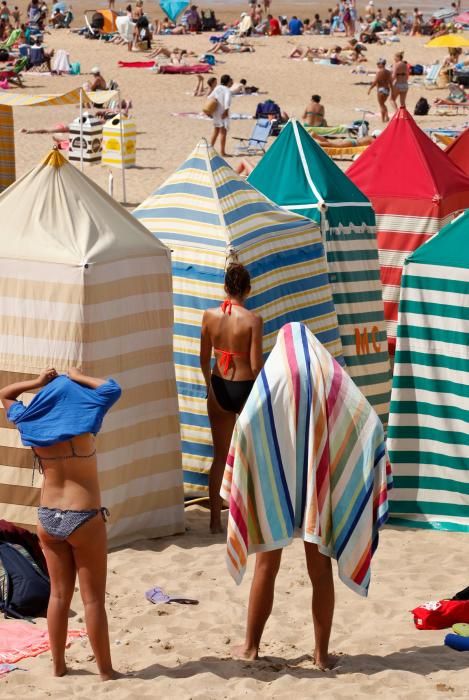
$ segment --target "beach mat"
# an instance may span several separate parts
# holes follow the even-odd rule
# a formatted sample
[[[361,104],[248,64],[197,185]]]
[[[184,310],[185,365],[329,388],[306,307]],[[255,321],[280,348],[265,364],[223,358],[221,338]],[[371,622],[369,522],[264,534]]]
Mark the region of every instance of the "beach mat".
[[[181,65],[172,65],[168,64],[159,66],[157,72],[160,74],[195,74],[212,73],[212,67],[207,64]]]
[[[124,68],[151,68],[155,65],[156,61],[118,61],[119,67]]]
[[[36,656],[51,649],[47,630],[41,630],[34,626],[30,623],[16,620],[8,620],[0,622],[0,664],[14,664],[23,659]],[[85,637],[86,633],[82,630],[69,630],[67,638],[67,647],[74,639]]]

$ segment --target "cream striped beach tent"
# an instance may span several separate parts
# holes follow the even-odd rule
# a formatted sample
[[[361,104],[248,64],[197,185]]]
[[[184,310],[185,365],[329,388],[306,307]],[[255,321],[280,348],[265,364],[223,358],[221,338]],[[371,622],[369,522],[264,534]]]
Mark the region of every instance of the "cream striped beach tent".
[[[268,198],[283,208],[310,218],[320,226],[324,245],[347,371],[386,425],[388,416],[391,385],[391,375],[385,323],[374,211],[370,202],[311,137],[300,123],[292,118],[249,176],[248,181]]]
[[[469,532],[469,222],[469,212],[465,212],[407,258],[404,268],[400,300],[388,443],[394,478],[394,489],[391,493],[390,510],[395,523],[415,527]]]
[[[75,364],[91,375],[116,378],[124,390],[121,399],[106,417],[97,444],[103,504],[110,509],[109,534],[111,544],[183,531],[183,497],[179,423],[172,349],[173,312],[169,250],[95,184],[66,161],[56,150],[41,164],[0,194],[0,220],[4,223],[0,240],[0,385],[33,377],[45,366],[53,366],[62,373]],[[41,479],[37,473],[32,486],[32,450],[22,447],[19,434],[1,411],[0,444],[0,517],[30,528],[35,524]]]
[[[246,306],[261,314],[264,320],[264,349],[267,353],[273,347],[278,330],[287,322],[295,320],[304,322],[333,355],[341,359],[342,350],[319,228],[309,220],[281,209],[267,200],[233,171],[214,149],[202,140],[184,164],[152,195],[134,211],[134,215],[172,249],[175,322],[175,359],[181,419],[185,492],[188,497],[206,491],[212,455],[212,444],[206,405],[206,390],[199,364],[200,329],[203,311],[220,303],[223,299],[224,270],[228,259],[237,259],[250,270],[253,290]]]

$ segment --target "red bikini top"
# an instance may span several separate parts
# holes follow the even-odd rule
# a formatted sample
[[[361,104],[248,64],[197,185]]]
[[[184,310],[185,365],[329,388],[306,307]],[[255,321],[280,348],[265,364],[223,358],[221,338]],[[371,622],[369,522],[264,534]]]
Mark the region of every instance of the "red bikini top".
[[[221,354],[219,361],[223,374],[227,376],[230,366],[232,365],[234,357],[249,357],[249,353],[231,351],[222,349],[214,348],[214,351]],[[236,306],[242,307],[242,304],[234,302],[230,299],[225,299],[220,306],[223,313],[228,312],[228,315],[231,315],[233,305]]]

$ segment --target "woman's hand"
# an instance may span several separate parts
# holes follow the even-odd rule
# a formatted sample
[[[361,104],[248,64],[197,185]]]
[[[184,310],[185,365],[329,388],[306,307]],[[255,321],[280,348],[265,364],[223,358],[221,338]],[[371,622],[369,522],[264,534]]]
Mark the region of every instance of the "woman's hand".
[[[47,368],[42,371],[38,376],[37,382],[39,387],[42,387],[46,385],[56,378],[57,378],[58,374],[55,368]]]
[[[74,381],[78,381],[83,375],[83,374],[80,369],[76,367],[73,367],[69,369],[68,373],[68,377],[72,380]]]

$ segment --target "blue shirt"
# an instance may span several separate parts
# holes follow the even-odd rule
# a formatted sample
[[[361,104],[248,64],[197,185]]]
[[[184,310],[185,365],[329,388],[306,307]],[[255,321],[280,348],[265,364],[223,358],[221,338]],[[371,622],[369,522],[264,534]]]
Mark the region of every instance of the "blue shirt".
[[[92,389],[73,381],[65,375],[60,375],[40,390],[27,407],[21,401],[15,401],[8,410],[7,415],[8,420],[14,423],[20,432],[23,446],[49,446],[85,433],[97,434],[101,427],[104,416],[121,395],[121,388],[112,378],[96,389]]]
[[[289,22],[288,26],[290,35],[301,35],[302,33],[303,28],[303,24],[301,20],[292,18]]]

